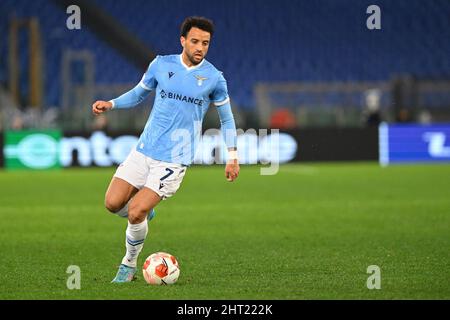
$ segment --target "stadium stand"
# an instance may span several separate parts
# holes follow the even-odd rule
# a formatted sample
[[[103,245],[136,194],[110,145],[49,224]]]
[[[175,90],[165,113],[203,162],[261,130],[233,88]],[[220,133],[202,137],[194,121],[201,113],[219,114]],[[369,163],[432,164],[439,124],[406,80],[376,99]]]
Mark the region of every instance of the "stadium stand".
[[[450,76],[450,41],[450,2],[446,0],[422,1],[399,0],[395,1],[380,0],[376,2],[382,9],[382,30],[370,31],[365,27],[367,18],[366,9],[373,2],[365,0],[356,2],[348,0],[334,1],[310,1],[274,0],[243,1],[239,0],[198,2],[180,0],[158,1],[135,0],[131,1],[105,0],[94,0],[95,4],[113,17],[150,47],[155,48],[157,54],[166,54],[180,52],[178,26],[187,15],[200,15],[210,17],[215,21],[217,30],[208,58],[223,71],[229,82],[229,89],[235,105],[242,109],[254,109],[256,104],[253,94],[254,85],[259,82],[306,81],[310,82],[329,81],[375,81],[386,80],[397,74],[407,74],[424,78],[442,78]],[[8,21],[13,14],[17,17],[37,16],[40,22],[44,44],[45,64],[45,106],[59,106],[61,99],[61,59],[63,50],[71,48],[75,50],[90,49],[95,55],[95,81],[102,84],[125,83],[136,83],[144,72],[98,38],[94,32],[83,24],[83,32],[67,30],[65,23],[68,15],[52,1],[1,0],[0,5],[0,31],[7,35]],[[2,37],[0,51],[0,81],[6,83],[7,37]],[[433,13],[427,16],[420,12]],[[25,51],[20,54],[24,60]]]

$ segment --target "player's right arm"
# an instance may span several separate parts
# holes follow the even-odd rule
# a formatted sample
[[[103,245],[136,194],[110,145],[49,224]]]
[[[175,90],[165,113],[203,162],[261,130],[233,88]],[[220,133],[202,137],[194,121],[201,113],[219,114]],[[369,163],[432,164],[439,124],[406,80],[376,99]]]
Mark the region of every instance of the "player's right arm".
[[[96,115],[103,113],[114,108],[120,109],[121,108],[131,108],[137,105],[143,101],[157,85],[156,77],[155,77],[157,65],[158,55],[150,64],[147,70],[139,84],[129,91],[114,99],[109,101],[96,101],[92,106],[92,112]]]
[[[140,84],[139,84],[132,89],[119,97],[109,101],[97,101],[93,104],[92,108],[93,114],[97,115],[104,112],[114,108],[130,108],[135,106],[142,102],[149,94],[151,90],[147,90],[143,88]]]

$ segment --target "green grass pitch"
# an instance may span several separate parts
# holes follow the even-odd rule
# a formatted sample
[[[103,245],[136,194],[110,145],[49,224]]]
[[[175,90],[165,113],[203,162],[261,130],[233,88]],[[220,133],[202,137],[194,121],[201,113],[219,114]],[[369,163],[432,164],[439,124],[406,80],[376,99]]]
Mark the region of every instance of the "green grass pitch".
[[[108,213],[103,206],[104,193],[115,169],[70,169],[44,172],[0,171],[0,299],[450,299],[450,165],[415,165],[381,168],[375,163],[333,163],[329,164],[292,164],[281,166],[278,175],[261,176],[259,166],[242,166],[238,182],[229,183],[225,181],[222,166],[189,168],[178,194],[157,206],[157,216],[150,224],[148,237],[139,260],[140,267],[149,254],[159,251],[170,252],[178,258],[182,270],[178,282],[172,286],[153,287],[146,284],[139,268],[136,282],[119,285],[110,283],[124,254],[124,235],[126,220]],[[78,265],[81,270],[81,290],[69,290],[66,286],[68,265]],[[369,275],[367,268],[371,265],[379,266],[381,273],[381,289],[369,290],[366,285]]]

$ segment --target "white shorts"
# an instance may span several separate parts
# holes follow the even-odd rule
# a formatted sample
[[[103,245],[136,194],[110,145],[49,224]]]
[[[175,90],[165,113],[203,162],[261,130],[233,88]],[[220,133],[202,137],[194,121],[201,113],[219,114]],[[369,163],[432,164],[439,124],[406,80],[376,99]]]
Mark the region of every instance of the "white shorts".
[[[119,165],[114,176],[124,180],[140,190],[144,187],[147,187],[157,193],[163,200],[174,195],[180,186],[187,169],[187,166],[155,160],[133,149],[123,163]]]

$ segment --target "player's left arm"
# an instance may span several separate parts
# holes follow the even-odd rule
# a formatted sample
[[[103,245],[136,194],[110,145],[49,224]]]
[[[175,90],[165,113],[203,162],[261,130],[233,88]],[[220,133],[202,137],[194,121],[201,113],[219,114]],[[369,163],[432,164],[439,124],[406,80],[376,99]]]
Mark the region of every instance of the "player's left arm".
[[[221,124],[221,131],[228,150],[228,157],[225,169],[225,176],[228,181],[232,182],[237,178],[240,170],[237,154],[237,138],[235,122],[231,108],[226,81],[221,72],[211,96],[211,101],[217,108]]]
[[[225,169],[225,176],[228,181],[232,182],[238,177],[240,169],[237,154],[237,138],[235,122],[229,101],[224,104],[217,107],[221,125],[221,132],[228,150],[228,156],[227,163]]]

